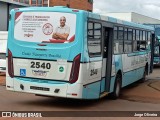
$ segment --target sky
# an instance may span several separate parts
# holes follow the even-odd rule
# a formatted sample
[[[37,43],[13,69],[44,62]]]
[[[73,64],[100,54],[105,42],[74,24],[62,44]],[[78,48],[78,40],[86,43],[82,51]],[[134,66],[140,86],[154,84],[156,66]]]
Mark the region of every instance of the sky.
[[[108,12],[134,12],[144,15],[148,16],[153,18],[160,19],[160,0],[92,0],[94,1],[93,8],[93,12],[99,13],[103,13],[101,14]]]

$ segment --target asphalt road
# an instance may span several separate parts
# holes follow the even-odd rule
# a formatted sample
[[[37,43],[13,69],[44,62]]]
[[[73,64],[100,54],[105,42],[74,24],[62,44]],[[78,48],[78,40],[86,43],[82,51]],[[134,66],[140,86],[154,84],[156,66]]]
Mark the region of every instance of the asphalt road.
[[[148,102],[143,101],[139,100],[138,101],[134,100],[127,100],[126,98],[122,97],[121,98],[116,100],[112,100],[108,97],[103,98],[99,100],[77,100],[60,98],[50,97],[35,96],[34,94],[21,93],[8,91],[5,88],[5,84],[1,82],[0,87],[0,111],[37,111],[35,112],[42,111],[67,111],[71,112],[76,111],[90,111],[92,112],[89,114],[93,114],[95,113],[91,111],[113,111],[117,112],[118,111],[160,111],[160,103]],[[120,96],[126,96],[124,95],[128,90],[132,91],[133,88],[135,90],[137,86],[142,86],[146,83],[136,83],[124,89],[123,89],[121,94],[123,95]],[[153,74],[149,76],[149,79],[159,79],[159,75],[160,69],[156,67]],[[5,80],[5,76],[0,76],[0,80],[2,81],[2,79]],[[72,118],[73,117],[69,118],[72,119]]]
[[[160,111],[160,104],[144,103],[140,102],[136,102],[120,99],[116,100],[112,100],[107,97],[104,98],[99,100],[87,100],[89,101],[83,100],[77,100],[60,98],[48,97],[35,96],[34,94],[19,93],[15,92],[7,91],[5,90],[5,86],[1,86],[0,89],[0,96],[1,94],[0,101],[0,110],[7,111],[32,111],[79,111],[83,110],[88,111]]]

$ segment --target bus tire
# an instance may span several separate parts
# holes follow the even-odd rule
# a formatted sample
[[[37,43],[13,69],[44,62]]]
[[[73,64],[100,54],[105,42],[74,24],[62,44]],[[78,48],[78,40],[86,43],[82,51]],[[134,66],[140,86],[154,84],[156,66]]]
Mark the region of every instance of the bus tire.
[[[118,99],[120,95],[121,87],[122,79],[120,74],[117,74],[116,77],[115,81],[114,90],[112,94],[111,92],[111,98],[114,100]]]

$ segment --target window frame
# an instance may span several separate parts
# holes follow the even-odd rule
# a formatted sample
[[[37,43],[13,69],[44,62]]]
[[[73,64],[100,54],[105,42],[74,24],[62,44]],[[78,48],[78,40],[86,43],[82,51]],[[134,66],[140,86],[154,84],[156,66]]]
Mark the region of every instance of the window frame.
[[[147,48],[147,43],[148,45],[147,41],[148,43],[150,37],[151,40],[151,31],[140,28],[140,29],[128,26],[125,26],[115,25],[113,29],[113,33],[114,31],[113,35],[114,35],[113,39],[114,43],[112,44],[114,44],[113,48],[113,52],[115,55],[118,54],[124,54],[122,53],[127,54],[136,52],[145,51]],[[119,27],[123,28],[123,39],[119,39],[119,35],[118,37],[119,33],[118,33],[119,31]],[[115,43],[120,43],[122,44],[123,42],[123,51],[119,51],[119,47],[118,49],[115,45]],[[125,45],[128,41],[130,45],[131,43],[131,48],[132,46],[131,50],[127,49],[129,50],[128,52],[126,48],[125,50]],[[125,33],[126,29],[128,31],[127,34],[128,39],[126,41]],[[130,41],[129,38],[129,34],[133,34],[130,37]],[[144,45],[144,47],[141,46]],[[131,33],[128,32],[130,31]],[[117,49],[114,48],[116,47]],[[116,32],[116,36],[115,34]],[[150,36],[149,34],[150,32]],[[147,35],[147,39],[146,37]],[[146,35],[143,35],[144,34]],[[137,49],[134,49],[135,48]]]
[[[124,52],[125,54],[128,54],[133,52],[133,29],[128,27],[128,31],[127,34],[128,34],[128,39],[126,40],[124,39]],[[131,51],[125,51],[125,43],[131,43]],[[129,30],[131,32],[132,35],[131,36],[131,39],[129,39]],[[131,31],[130,30],[131,30]]]
[[[90,58],[99,57],[103,56],[102,55],[102,23],[98,21],[90,20],[88,20],[87,23],[87,42],[88,54]],[[94,27],[95,25],[94,24],[96,23],[100,24],[101,28],[100,33],[101,33],[100,37],[99,41],[100,39],[100,52],[95,53],[91,54],[89,50],[89,40],[92,39],[97,39],[99,38],[94,38]],[[88,27],[89,23],[93,23],[93,34],[93,38],[89,38],[88,33],[88,32],[89,28],[88,30],[89,26]]]
[[[117,28],[117,39],[116,39],[113,37],[113,44],[117,43],[121,43],[122,45],[122,51],[119,52],[119,51],[115,53],[114,48],[114,44],[113,47],[113,54],[123,54],[124,52],[124,27],[122,26],[115,25],[113,28],[114,31],[113,36],[116,36],[115,35],[115,28]],[[122,32],[123,36],[123,39],[119,39],[119,27],[123,28],[123,34]]]

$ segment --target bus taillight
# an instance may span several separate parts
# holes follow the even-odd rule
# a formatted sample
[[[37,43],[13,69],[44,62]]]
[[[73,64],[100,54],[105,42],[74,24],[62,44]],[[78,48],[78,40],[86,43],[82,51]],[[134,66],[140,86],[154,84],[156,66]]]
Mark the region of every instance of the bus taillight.
[[[74,59],[72,66],[72,69],[71,70],[69,82],[71,83],[75,83],[78,79],[80,66],[80,62],[81,54],[78,54]]]
[[[15,77],[14,76],[13,62],[12,52],[8,49],[8,73],[11,78]]]

